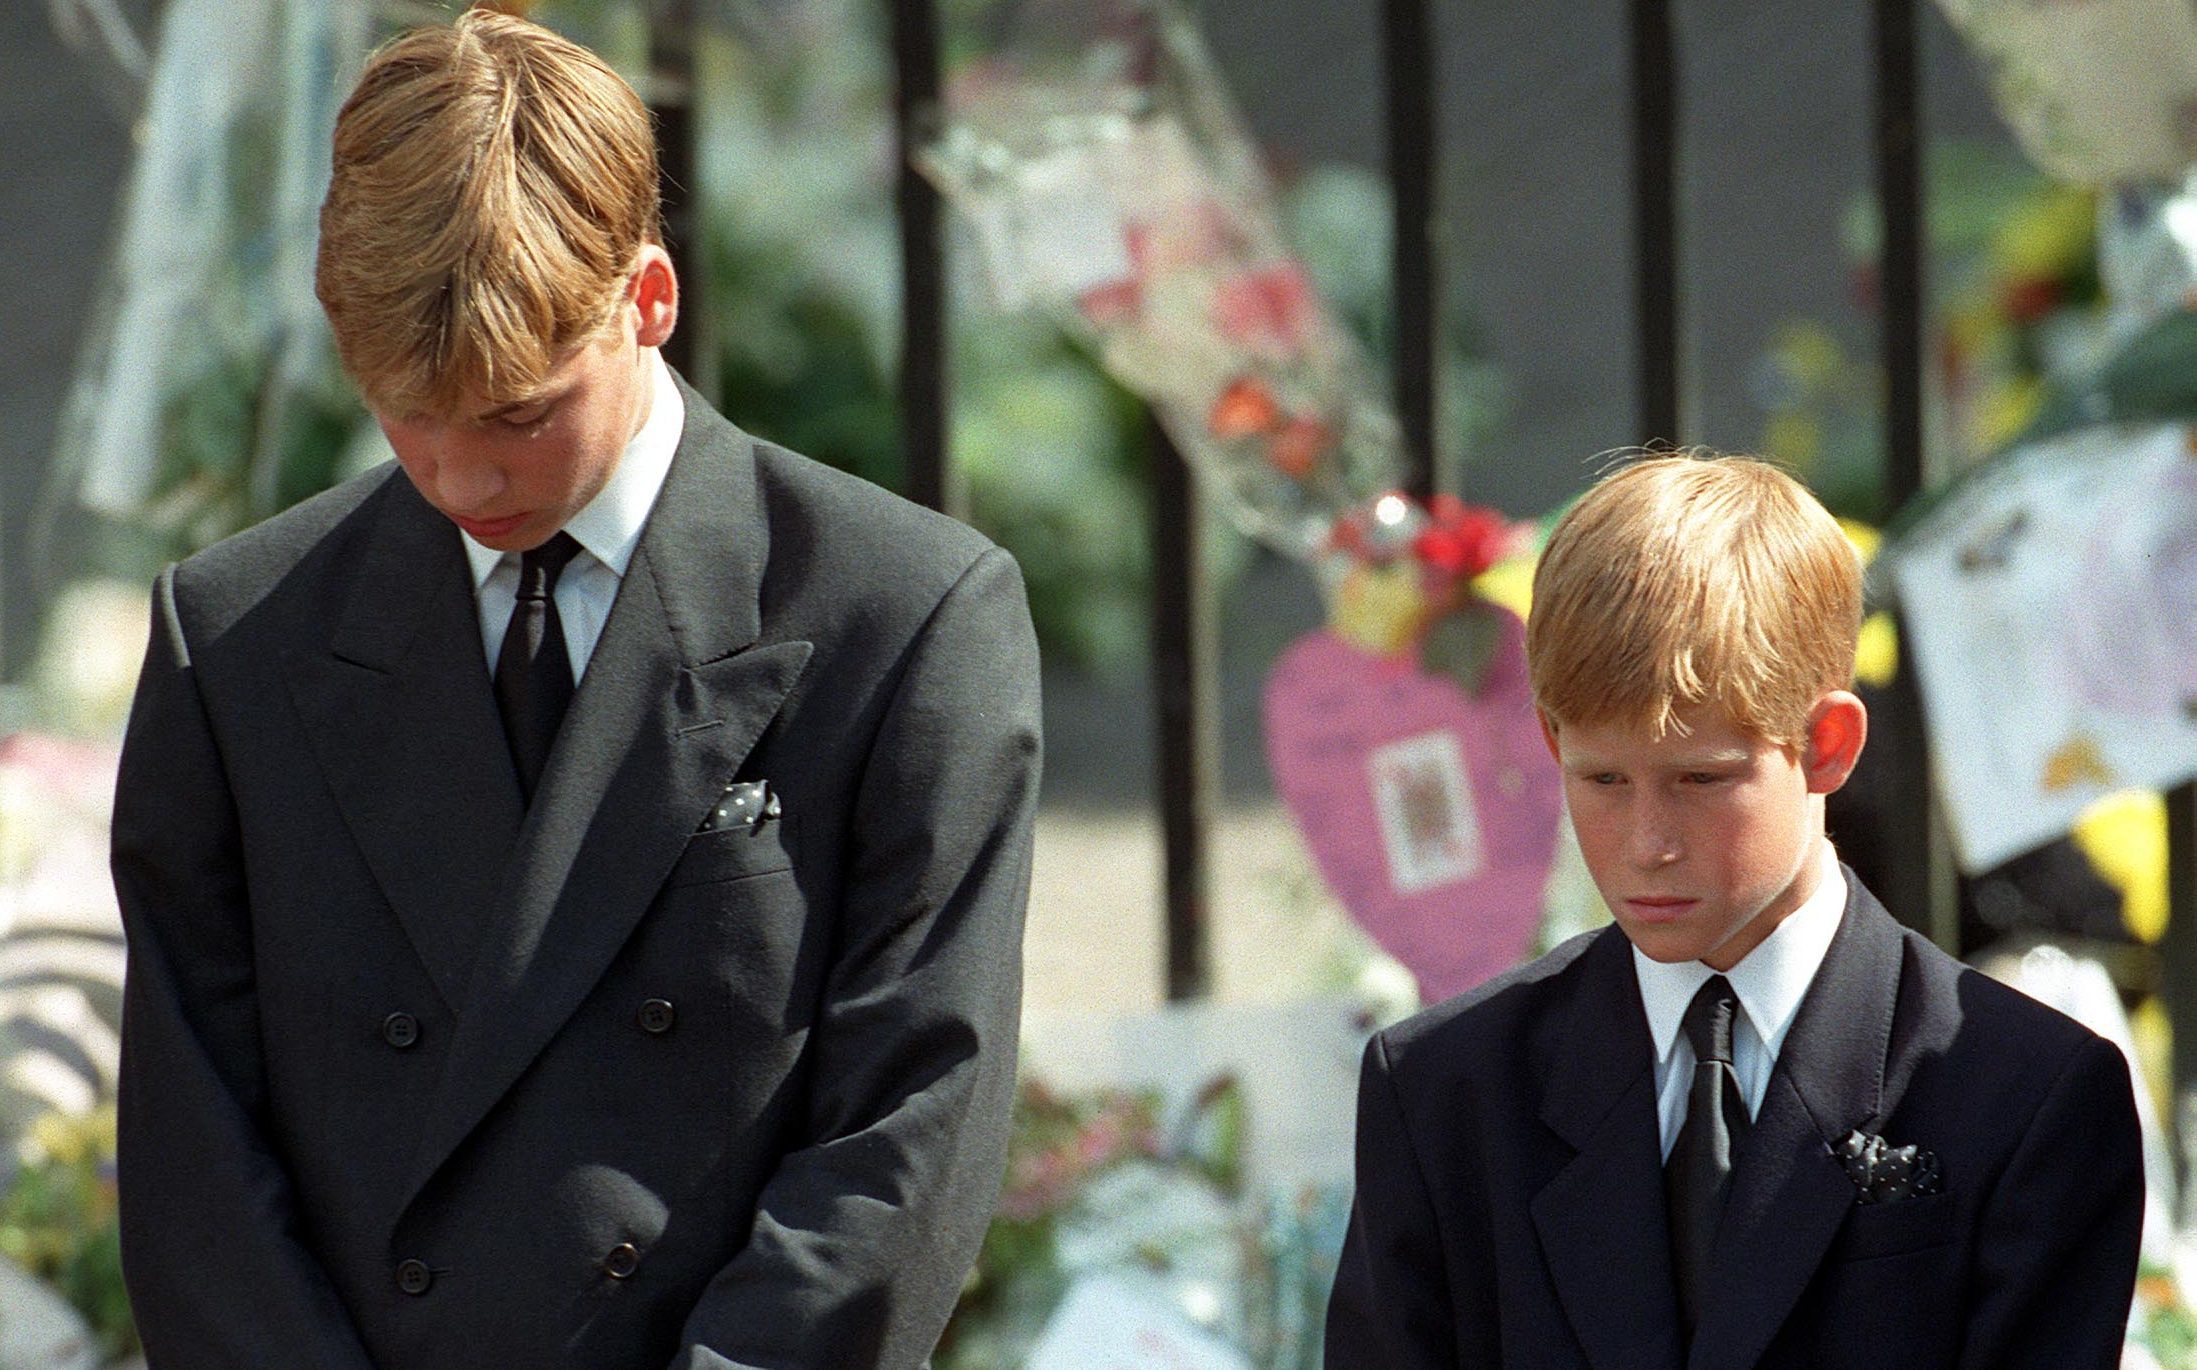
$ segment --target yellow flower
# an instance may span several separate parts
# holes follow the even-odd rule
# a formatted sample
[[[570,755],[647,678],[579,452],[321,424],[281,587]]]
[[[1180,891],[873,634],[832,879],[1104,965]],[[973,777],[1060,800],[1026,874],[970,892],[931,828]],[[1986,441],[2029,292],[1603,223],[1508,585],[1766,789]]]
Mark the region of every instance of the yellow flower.
[[[1879,530],[1872,526],[1853,519],[1839,517],[1838,524],[1856,550],[1865,565],[1872,561],[1882,543],[1882,536]]]
[[[1796,412],[1775,415],[1764,425],[1763,446],[1767,454],[1805,470],[1814,463],[1820,455],[1823,444],[1823,425],[1811,415]]]
[[[2125,789],[2091,803],[2075,822],[2072,837],[2107,882],[2122,894],[2124,918],[2131,932],[2147,943],[2156,943],[2163,934],[2168,920],[2167,870],[2167,836],[2164,800],[2157,792]]]
[[[1474,581],[1472,588],[1480,596],[1513,612],[1523,620],[1530,612],[1532,582],[1538,557],[1530,551],[1498,562]]]
[[[2008,216],[1993,236],[1989,254],[1996,275],[2019,280],[2043,277],[2059,278],[2088,260],[2095,250],[2097,201],[2093,191],[2076,186],[2055,186],[2029,199]]]
[[[1995,451],[2007,444],[2033,420],[2044,398],[2045,388],[2042,377],[2024,376],[2010,379],[1984,396],[1972,419],[1972,439],[1978,451]]]
[[[1838,376],[1845,364],[1845,353],[1835,334],[1821,322],[1811,319],[1796,319],[1781,325],[1777,330],[1772,343],[1772,351],[1795,380],[1808,389],[1820,389]]]
[[[1417,636],[1428,607],[1421,586],[1417,562],[1407,559],[1386,567],[1359,565],[1352,567],[1340,584],[1330,615],[1330,625],[1339,637],[1365,651],[1384,656],[1400,655]]]
[[[1897,673],[1899,658],[1898,636],[1892,617],[1888,612],[1881,611],[1867,617],[1861,626],[1857,643],[1855,667],[1857,681],[1880,688],[1889,684]]]

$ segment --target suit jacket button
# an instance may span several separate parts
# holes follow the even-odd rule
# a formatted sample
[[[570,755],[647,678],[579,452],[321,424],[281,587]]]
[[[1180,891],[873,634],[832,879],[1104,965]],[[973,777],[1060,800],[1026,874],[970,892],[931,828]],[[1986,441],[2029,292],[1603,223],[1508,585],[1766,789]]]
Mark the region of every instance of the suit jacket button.
[[[397,1012],[389,1015],[382,1023],[381,1032],[386,1043],[396,1049],[408,1049],[416,1044],[420,1035],[419,1023],[413,1015],[403,1012]]]
[[[654,1035],[664,1034],[672,1028],[675,1020],[675,1011],[672,1003],[662,999],[649,999],[642,1005],[637,1016],[638,1025],[645,1031]]]
[[[415,1296],[426,1294],[433,1282],[433,1274],[424,1262],[414,1259],[409,1259],[400,1263],[396,1269],[398,1287],[405,1294]]]
[[[632,1243],[621,1243],[607,1253],[602,1262],[603,1271],[612,1278],[622,1280],[630,1277],[636,1272],[640,1257],[638,1249]]]

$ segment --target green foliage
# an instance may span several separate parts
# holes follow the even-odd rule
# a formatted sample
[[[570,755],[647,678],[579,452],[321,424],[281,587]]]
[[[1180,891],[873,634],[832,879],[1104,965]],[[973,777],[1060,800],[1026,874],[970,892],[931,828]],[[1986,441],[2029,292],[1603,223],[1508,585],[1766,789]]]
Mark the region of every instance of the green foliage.
[[[2095,191],[2054,183],[2006,147],[1948,139],[1932,145],[1926,190],[1930,296],[1927,364],[1934,372],[1932,440],[1947,465],[1961,469],[2002,448],[2033,419],[2050,378],[2075,366],[2101,307]],[[1859,348],[1821,319],[1789,317],[1777,326],[1753,374],[1753,388],[1767,415],[1760,448],[1795,468],[1836,514],[1879,522],[1895,512],[1882,506],[1884,379],[1872,343]],[[1850,203],[1842,234],[1860,294],[1876,308],[1881,228],[1876,199],[1865,193]]]
[[[2146,1262],[2138,1277],[2136,1305],[2131,1325],[2132,1339],[2149,1351],[2163,1370],[2190,1370],[2197,1365],[2197,1319],[2180,1299],[2172,1269]]]
[[[79,1118],[50,1113],[33,1124],[14,1178],[0,1202],[0,1251],[27,1271],[47,1281],[86,1318],[109,1359],[137,1351],[137,1336],[122,1278],[114,1178],[115,1114],[111,1104]]]

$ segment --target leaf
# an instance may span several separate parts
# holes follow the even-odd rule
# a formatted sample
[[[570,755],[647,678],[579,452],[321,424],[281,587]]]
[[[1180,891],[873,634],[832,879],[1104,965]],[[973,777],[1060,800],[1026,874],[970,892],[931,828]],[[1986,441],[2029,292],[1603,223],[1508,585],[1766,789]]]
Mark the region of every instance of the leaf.
[[[1426,630],[1421,644],[1420,667],[1428,673],[1450,676],[1469,695],[1479,695],[1501,639],[1501,620],[1495,607],[1476,597],[1468,597],[1462,604],[1434,619]]]
[[[2197,419],[2197,312],[2182,310],[2165,316],[2135,336],[2097,372],[2051,397],[2035,422],[2012,447],[2094,422],[2161,422]]]

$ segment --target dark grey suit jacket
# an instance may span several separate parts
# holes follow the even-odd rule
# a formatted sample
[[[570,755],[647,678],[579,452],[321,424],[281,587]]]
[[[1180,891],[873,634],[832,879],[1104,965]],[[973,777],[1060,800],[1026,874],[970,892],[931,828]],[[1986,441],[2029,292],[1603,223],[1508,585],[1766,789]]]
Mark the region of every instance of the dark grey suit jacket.
[[[1357,1197],[1325,1331],[1329,1370],[1518,1366],[1570,1370],[1737,1370],[1748,1366],[2102,1370],[2116,1366],[2133,1293],[2143,1201],[2139,1137],[2127,1068],[2119,1050],[2061,1015],[1965,967],[1893,921],[1851,873],[1844,920],[1786,1038],[1737,1170],[1712,1259],[1712,1290],[1689,1358],[1682,1358],[1663,1197],[1652,1049],[1627,940],[1616,926],[1575,939],[1530,965],[1377,1036],[1368,1047],[1358,1108]],[[1937,1152],[1942,1194],[1866,1206],[1830,1148],[1855,1128]]]
[[[685,435],[530,809],[524,808],[496,715],[459,537],[393,467],[370,474],[175,566],[158,581],[151,646],[126,741],[114,821],[114,870],[129,939],[119,1164],[126,1276],[154,1370],[413,1370],[919,1366],[933,1347],[980,1241],[1002,1176],[1040,741],[1035,646],[1014,562],[969,529],[737,431],[688,390]],[[759,779],[780,796],[782,817],[751,828],[698,832],[729,782]]]

